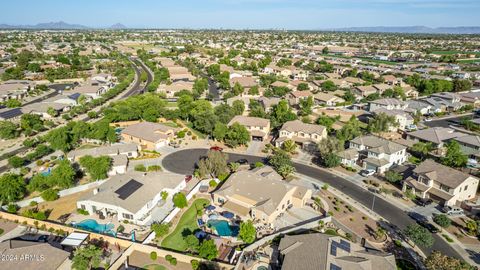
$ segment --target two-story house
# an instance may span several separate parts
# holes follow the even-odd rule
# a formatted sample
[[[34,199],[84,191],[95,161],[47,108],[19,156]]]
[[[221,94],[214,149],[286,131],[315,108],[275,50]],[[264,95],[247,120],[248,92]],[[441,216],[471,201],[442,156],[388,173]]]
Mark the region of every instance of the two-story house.
[[[385,99],[380,99],[372,101],[369,102],[369,111],[371,112],[375,111],[379,109],[392,110],[404,110],[407,108],[408,104],[407,104],[401,100],[394,98],[383,98]]]
[[[349,142],[349,149],[345,150],[351,158],[357,158],[357,160],[344,160],[342,153],[338,153],[342,158],[342,163],[347,166],[350,166],[355,163],[360,163],[364,169],[370,169],[374,170],[378,173],[383,173],[394,165],[398,165],[403,163],[407,160],[406,147],[397,143],[372,135],[368,135],[355,138]],[[355,149],[359,155],[355,155],[351,149]]]
[[[284,124],[279,131],[279,137],[275,141],[275,146],[279,147],[287,140],[292,140],[299,145],[304,149],[308,150],[313,148],[323,139],[327,137],[327,131],[326,127],[319,125],[303,123],[302,121],[298,120],[289,121]]]
[[[452,206],[457,205],[464,201],[474,199],[480,180],[470,175],[446,166],[440,164],[428,159],[423,162],[416,167],[413,172],[413,176],[406,179],[403,184],[403,191],[411,190],[413,193],[422,198],[430,198],[444,205]]]
[[[478,161],[480,160],[480,136],[472,135],[465,135],[467,136],[463,136],[455,138],[453,140],[459,143],[461,149],[463,153],[469,156],[469,157]]]
[[[270,120],[262,118],[237,115],[228,123],[228,127],[234,124],[234,123],[238,123],[246,128],[249,132],[251,136],[251,140],[256,141],[262,141],[266,140],[270,131]]]
[[[121,134],[123,142],[131,143],[135,143],[139,145],[143,149],[152,150],[156,150],[161,147],[165,146],[175,138],[176,134],[180,129],[158,123],[146,122],[141,122],[128,126],[122,130]]]

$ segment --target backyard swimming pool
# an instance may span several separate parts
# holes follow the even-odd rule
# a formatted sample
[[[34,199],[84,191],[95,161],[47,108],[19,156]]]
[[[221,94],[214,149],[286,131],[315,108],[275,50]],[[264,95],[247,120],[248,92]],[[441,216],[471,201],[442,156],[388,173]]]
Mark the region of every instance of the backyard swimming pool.
[[[93,232],[97,233],[101,233],[113,235],[115,234],[113,230],[114,226],[115,225],[111,223],[105,224],[100,224],[95,220],[91,219],[87,219],[80,222],[81,223],[74,224],[74,227]]]
[[[209,220],[207,224],[208,224],[209,227],[214,227],[216,231],[219,236],[236,236],[238,235],[239,227],[237,226],[233,226],[229,225],[228,221],[222,220]]]

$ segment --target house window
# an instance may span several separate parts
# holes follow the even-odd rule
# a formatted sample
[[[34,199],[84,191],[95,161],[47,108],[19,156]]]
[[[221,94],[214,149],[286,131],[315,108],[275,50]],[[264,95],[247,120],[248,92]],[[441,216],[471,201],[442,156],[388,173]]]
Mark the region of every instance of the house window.
[[[130,153],[129,151],[128,156],[131,157],[132,155],[131,151]]]
[[[466,191],[468,189],[468,185],[467,185],[464,187],[464,191]]]
[[[449,192],[450,188],[448,186],[441,184],[440,187],[440,189],[446,192]]]
[[[124,219],[128,219],[132,220],[133,219],[133,215],[124,213],[122,213],[122,215]]]
[[[83,210],[87,210],[86,209],[85,205],[81,205],[81,209]]]

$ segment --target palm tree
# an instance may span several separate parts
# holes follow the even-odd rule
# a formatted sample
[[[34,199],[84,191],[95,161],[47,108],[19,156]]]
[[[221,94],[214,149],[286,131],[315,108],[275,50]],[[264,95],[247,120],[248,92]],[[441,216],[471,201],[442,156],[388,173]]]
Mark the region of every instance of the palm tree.
[[[286,140],[282,145],[283,150],[284,150],[289,153],[292,154],[295,152],[297,146],[295,142],[292,140]]]
[[[466,222],[466,226],[468,230],[469,234],[473,235],[477,235],[478,233],[478,225],[476,221],[472,220],[469,220]]]
[[[296,170],[293,166],[287,164],[280,166],[278,169],[278,173],[285,179],[290,175],[296,172]]]
[[[230,162],[232,163],[228,163],[230,164],[228,165],[230,169],[232,172],[236,172],[239,169],[240,165],[239,163],[235,162]]]

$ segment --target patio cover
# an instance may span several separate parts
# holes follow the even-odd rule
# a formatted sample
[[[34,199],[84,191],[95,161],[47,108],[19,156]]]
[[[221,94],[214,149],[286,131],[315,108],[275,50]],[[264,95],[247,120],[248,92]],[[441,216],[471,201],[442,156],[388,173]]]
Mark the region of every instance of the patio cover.
[[[222,209],[223,208],[239,215],[240,216],[245,217],[249,215],[250,209],[235,203],[231,201],[227,201],[226,203],[222,205]]]
[[[89,234],[87,233],[74,232],[70,234],[61,242],[61,245],[77,247],[79,246],[88,238]]]

